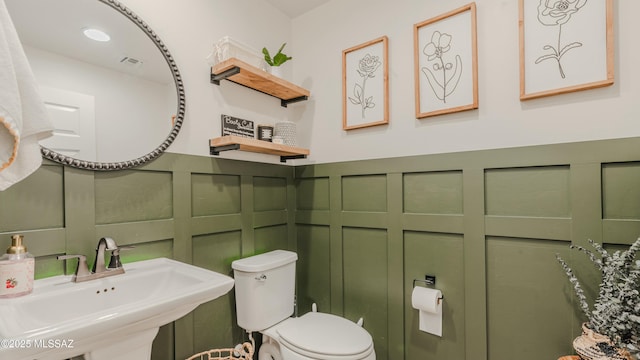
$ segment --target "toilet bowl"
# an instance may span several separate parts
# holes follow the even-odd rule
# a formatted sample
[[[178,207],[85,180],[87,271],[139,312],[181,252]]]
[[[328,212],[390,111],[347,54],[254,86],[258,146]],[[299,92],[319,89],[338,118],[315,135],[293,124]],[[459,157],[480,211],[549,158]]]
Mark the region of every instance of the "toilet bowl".
[[[376,360],[372,336],[363,328],[357,324],[344,318],[330,314],[313,311],[298,317],[290,317],[294,312],[295,267],[297,253],[281,250],[270,252],[234,261],[231,266],[234,270],[237,320],[238,325],[248,332],[258,331],[263,334],[263,341],[258,354],[258,360]]]
[[[278,324],[261,332],[263,336],[263,344],[259,352],[258,360],[351,360],[376,360],[371,336],[366,330],[354,323],[341,317],[330,314],[315,312],[310,312],[298,318],[289,318]]]

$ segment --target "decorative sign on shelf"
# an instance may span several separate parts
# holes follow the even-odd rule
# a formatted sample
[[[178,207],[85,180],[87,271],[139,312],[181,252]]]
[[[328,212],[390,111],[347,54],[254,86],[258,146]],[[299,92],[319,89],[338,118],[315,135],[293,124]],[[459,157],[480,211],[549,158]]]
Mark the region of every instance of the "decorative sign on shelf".
[[[267,141],[271,142],[274,132],[274,128],[273,126],[265,125],[258,125],[258,135],[257,135],[259,140]]]
[[[234,135],[244,137],[253,138],[255,137],[254,122],[222,114],[221,116],[222,130],[222,136],[229,135]]]

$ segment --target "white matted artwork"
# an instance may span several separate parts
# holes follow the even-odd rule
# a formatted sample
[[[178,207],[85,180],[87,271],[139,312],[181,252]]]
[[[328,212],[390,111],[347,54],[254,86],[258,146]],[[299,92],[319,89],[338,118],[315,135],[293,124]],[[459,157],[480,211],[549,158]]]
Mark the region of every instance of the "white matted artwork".
[[[342,59],[343,67],[343,130],[349,130],[379,125],[388,124],[389,120],[388,100],[389,96],[388,77],[388,38],[384,36],[353,47],[343,51]]]
[[[519,0],[520,58],[520,99],[525,100],[611,85],[614,81],[613,46],[613,0]]]
[[[416,118],[422,118],[478,108],[477,44],[476,27],[476,6],[474,2],[414,25],[414,65]]]

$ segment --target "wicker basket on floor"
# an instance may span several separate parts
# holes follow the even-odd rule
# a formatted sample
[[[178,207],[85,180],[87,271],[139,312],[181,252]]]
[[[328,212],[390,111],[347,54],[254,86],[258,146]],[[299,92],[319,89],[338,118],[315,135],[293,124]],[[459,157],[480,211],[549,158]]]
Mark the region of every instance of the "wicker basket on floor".
[[[185,360],[253,360],[254,348],[252,344],[248,342],[246,342],[234,348],[213,349],[195,354]]]

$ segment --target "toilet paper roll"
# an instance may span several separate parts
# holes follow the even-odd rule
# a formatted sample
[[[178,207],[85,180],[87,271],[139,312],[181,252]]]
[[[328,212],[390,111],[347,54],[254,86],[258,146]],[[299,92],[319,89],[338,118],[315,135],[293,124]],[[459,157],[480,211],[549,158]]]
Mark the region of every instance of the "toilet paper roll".
[[[436,313],[440,306],[442,294],[440,290],[423,287],[414,287],[412,295],[412,305],[414,309],[415,309],[432,313]]]
[[[419,330],[430,333],[438,336],[442,336],[442,295],[441,290],[422,287],[414,287],[412,294],[412,308],[419,310]]]

